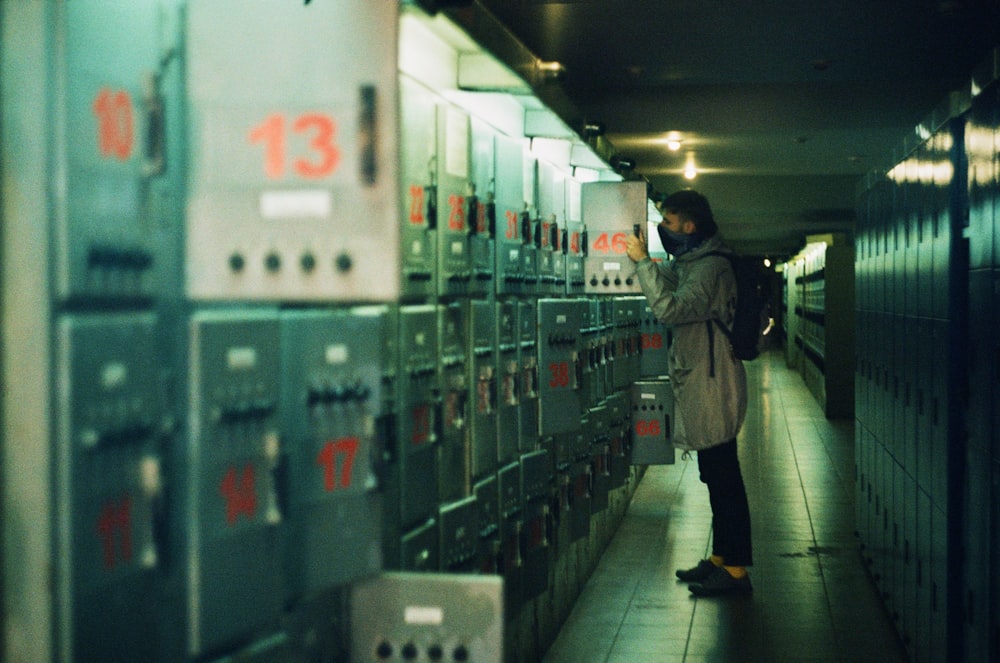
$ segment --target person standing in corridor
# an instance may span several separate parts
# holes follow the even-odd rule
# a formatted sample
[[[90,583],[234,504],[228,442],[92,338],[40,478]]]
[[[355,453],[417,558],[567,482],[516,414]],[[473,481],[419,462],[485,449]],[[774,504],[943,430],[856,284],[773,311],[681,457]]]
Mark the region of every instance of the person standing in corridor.
[[[677,570],[677,575],[697,597],[748,594],[753,590],[746,567],[752,564],[750,512],[738,457],[736,437],[744,421],[747,404],[746,374],[741,361],[734,357],[728,339],[718,324],[731,328],[735,310],[737,287],[730,261],[724,254],[729,252],[718,231],[708,200],[693,190],[681,190],[666,197],[659,205],[663,221],[656,227],[665,249],[673,258],[663,265],[650,260],[644,235],[628,237],[626,254],[635,262],[640,285],[655,317],[673,328],[673,341],[669,353],[669,371],[675,402],[673,440],[676,448],[697,453],[701,481],[707,485],[713,517],[712,555],[689,569]]]

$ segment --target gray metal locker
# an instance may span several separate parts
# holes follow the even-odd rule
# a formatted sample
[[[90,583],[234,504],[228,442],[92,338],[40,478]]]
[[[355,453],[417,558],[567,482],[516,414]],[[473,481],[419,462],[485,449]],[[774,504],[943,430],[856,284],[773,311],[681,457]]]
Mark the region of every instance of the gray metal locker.
[[[581,406],[579,396],[582,355],[581,328],[583,317],[582,308],[587,304],[582,300],[542,299],[538,302],[538,342],[540,434],[544,436],[576,430],[580,425]]]
[[[401,274],[401,296],[406,299],[430,296],[436,292],[437,268],[437,230],[440,214],[437,197],[437,150],[436,97],[413,78],[400,74],[399,79],[400,111],[400,128],[399,195],[401,202],[400,228]]]
[[[634,226],[646,224],[647,209],[646,184],[640,181],[622,182],[595,182],[585,183],[582,188],[582,220],[587,229],[588,237],[585,265],[586,292],[597,294],[621,294],[641,292],[636,275],[635,265],[625,254],[625,242],[628,235],[634,232]]]
[[[631,456],[631,463],[637,465],[660,464],[672,464],[676,461],[672,437],[672,427],[674,407],[672,386],[668,378],[663,378],[656,380],[638,380],[631,388],[631,403],[634,440]]]
[[[470,296],[485,296],[495,292],[493,281],[496,262],[494,237],[497,231],[497,222],[495,197],[496,181],[495,132],[487,123],[474,116],[470,120],[471,125],[470,170],[468,197],[466,202],[471,269],[469,292]]]
[[[283,482],[288,505],[286,519],[286,568],[290,589],[300,597],[307,597],[381,570],[381,516],[383,505],[375,470],[378,457],[375,422],[382,413],[380,346],[385,315],[381,308],[358,309],[285,311],[281,315],[281,427],[285,462]]]
[[[468,334],[468,367],[470,438],[470,472],[475,480],[496,471],[498,459],[497,432],[497,406],[499,379],[496,358],[496,308],[494,304],[483,300],[469,301]]]
[[[467,496],[470,489],[470,408],[468,368],[469,363],[468,344],[468,322],[469,310],[467,302],[459,301],[437,306],[438,322],[438,348],[437,352],[440,387],[441,415],[438,468],[438,480],[439,500],[454,500]]]
[[[470,225],[468,202],[470,191],[470,150],[471,136],[470,117],[465,111],[442,100],[438,103],[436,115],[437,133],[436,181],[438,222],[437,227],[438,295],[444,297],[469,295],[472,276],[472,262],[469,239]]]
[[[187,296],[196,300],[394,301],[400,295],[399,252],[400,221],[397,179],[398,81],[397,75],[398,3],[392,0],[349,0],[337,3],[299,3],[294,8],[266,2],[220,1],[188,4],[185,63],[187,67],[189,150],[186,262]],[[232,29],[234,16],[239,16],[239,29]]]
[[[520,392],[521,371],[519,355],[518,303],[514,300],[496,301],[496,363],[498,392],[497,397],[497,447],[498,463],[504,465],[516,459],[519,448],[519,419],[521,403]]]
[[[519,447],[521,453],[535,450],[539,435],[539,384],[540,376],[537,349],[538,344],[537,325],[537,300],[519,300],[518,305],[518,318],[521,378],[520,389],[520,424]]]
[[[279,429],[278,408],[281,369],[279,316],[275,310],[243,310],[196,311],[190,318],[190,354],[189,413],[187,449],[186,544],[188,627],[188,653],[193,657],[229,646],[253,634],[258,636],[274,628],[288,596],[282,566],[282,540],[286,531],[276,475],[284,449]]]
[[[57,320],[57,371],[58,437],[54,451],[57,554],[54,569],[59,615],[59,642],[65,658],[80,661],[160,660],[161,656],[177,655],[167,628],[178,606],[165,600],[171,550],[165,549],[167,492],[181,489],[168,484],[163,467],[167,409],[159,367],[161,345],[157,319],[152,313],[67,315]]]
[[[400,308],[399,339],[399,355],[396,438],[393,456],[399,464],[400,488],[400,510],[401,528],[408,530],[432,517],[439,501],[438,468],[439,425],[438,389],[438,322],[436,308],[432,305],[407,305]]]
[[[169,262],[164,254],[178,212],[176,205],[163,197],[162,180],[174,183],[180,170],[171,165],[170,175],[166,178],[168,139],[172,156],[177,137],[164,135],[168,127],[181,136],[177,82],[180,64],[180,11],[174,3],[137,2],[122,6],[85,0],[65,6],[60,81],[66,84],[59,92],[60,111],[57,141],[65,167],[65,181],[54,209],[53,295],[60,300],[114,299],[144,302],[163,293]]]
[[[495,138],[496,178],[495,188],[497,224],[495,238],[495,251],[496,263],[494,277],[497,295],[518,294],[524,290],[524,277],[522,252],[525,236],[521,215],[525,202],[522,171],[526,148],[526,139],[506,136],[498,133]]]

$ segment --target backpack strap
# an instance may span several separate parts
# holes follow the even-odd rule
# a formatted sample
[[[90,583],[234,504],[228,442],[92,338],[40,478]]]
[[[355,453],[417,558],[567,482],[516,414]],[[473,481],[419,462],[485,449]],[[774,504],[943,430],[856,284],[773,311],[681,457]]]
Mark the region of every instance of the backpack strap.
[[[717,256],[726,258],[735,276],[734,254],[721,251],[710,251],[701,256],[702,258],[710,256]],[[709,376],[714,377],[714,353],[712,352],[714,348],[714,335],[712,327],[709,321],[708,327],[710,346],[711,359],[710,368],[711,372]],[[732,330],[726,327],[719,318],[713,318],[712,319],[732,344]]]

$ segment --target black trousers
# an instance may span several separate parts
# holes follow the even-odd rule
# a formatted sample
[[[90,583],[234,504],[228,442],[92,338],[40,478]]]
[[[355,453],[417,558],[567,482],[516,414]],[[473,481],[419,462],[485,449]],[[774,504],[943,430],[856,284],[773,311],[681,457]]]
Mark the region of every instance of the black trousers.
[[[723,557],[727,566],[748,566],[752,564],[751,534],[751,523],[746,491],[738,460],[736,438],[715,447],[698,451],[700,480],[707,485],[713,514],[713,554]]]

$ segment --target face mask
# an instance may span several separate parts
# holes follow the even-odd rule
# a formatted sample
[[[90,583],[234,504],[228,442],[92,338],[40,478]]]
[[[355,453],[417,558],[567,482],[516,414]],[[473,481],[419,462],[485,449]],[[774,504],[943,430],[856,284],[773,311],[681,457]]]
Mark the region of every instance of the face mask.
[[[657,230],[663,246],[667,253],[673,256],[679,256],[699,246],[706,239],[697,232],[692,234],[677,233],[669,230],[661,225],[657,225]]]

